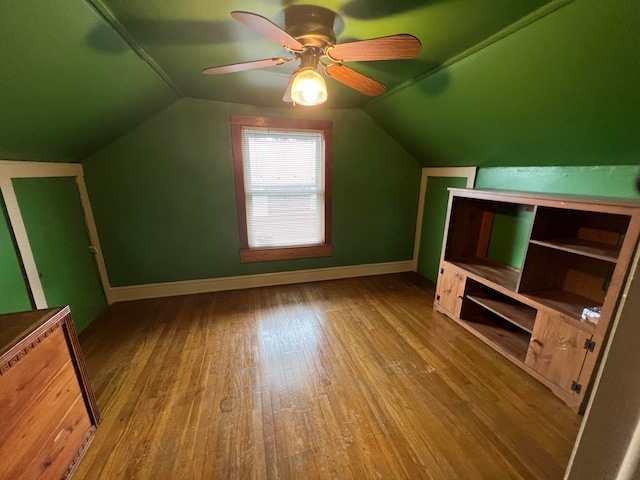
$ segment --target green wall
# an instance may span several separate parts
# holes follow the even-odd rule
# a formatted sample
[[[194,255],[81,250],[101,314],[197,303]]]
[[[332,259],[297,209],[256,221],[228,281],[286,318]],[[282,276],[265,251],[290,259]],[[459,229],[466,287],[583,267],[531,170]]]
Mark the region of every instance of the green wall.
[[[477,172],[476,187],[551,193],[560,193],[629,198],[640,198],[640,194],[635,190],[635,179],[640,169],[637,165],[603,166],[559,167],[538,167],[482,168]]]
[[[125,133],[175,100],[178,96],[149,65],[143,61],[85,0],[57,0],[52,2],[31,0],[3,0],[0,12],[0,113],[0,160],[79,161],[94,151]]]
[[[29,310],[32,308],[31,302],[22,272],[12,234],[9,228],[9,223],[3,198],[0,194],[0,314]]]
[[[575,0],[545,16],[495,38],[493,43],[387,95],[366,104],[364,110],[424,166],[479,166],[476,187],[638,198],[633,182],[640,162],[640,102],[638,48],[640,44],[640,2],[626,1]],[[431,279],[438,263],[442,238],[440,232],[432,232],[431,247],[420,249],[419,272]],[[507,251],[494,239],[489,253],[501,261],[518,266],[521,262],[522,251]],[[499,217],[497,227],[520,234],[528,229],[526,219]]]
[[[175,103],[155,117],[90,157],[83,163],[86,181],[112,286],[121,286],[338,266],[410,260],[412,256],[420,177],[420,168],[416,161],[360,110],[327,111],[319,109],[269,109],[193,99],[185,99]],[[305,115],[333,120],[332,257],[242,264],[239,260],[239,245],[229,120],[230,113],[279,116]]]
[[[521,269],[523,262],[533,218],[532,212],[520,209],[509,211],[498,211],[494,213],[490,238],[486,254],[487,258],[491,259],[499,263],[509,265],[517,269]]]
[[[364,107],[367,113],[425,166],[466,166],[637,165],[640,160],[640,87],[640,62],[637,57],[640,46],[640,1],[574,0],[561,8],[440,71],[370,103]]]

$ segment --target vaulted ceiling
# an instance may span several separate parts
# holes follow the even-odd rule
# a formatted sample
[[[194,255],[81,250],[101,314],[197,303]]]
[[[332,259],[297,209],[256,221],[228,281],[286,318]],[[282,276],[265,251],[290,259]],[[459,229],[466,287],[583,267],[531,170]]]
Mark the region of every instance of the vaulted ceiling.
[[[104,0],[91,0],[113,27],[127,38],[134,49],[150,60],[160,74],[183,95],[198,98],[256,105],[282,106],[282,96],[296,63],[260,70],[254,70],[220,76],[203,76],[200,71],[206,67],[288,55],[283,47],[230,18],[230,11],[240,10],[258,13],[285,28],[284,13],[292,4],[310,3],[306,1],[225,0],[213,2],[194,0],[176,2]],[[421,52],[415,59],[394,61],[361,62],[350,64],[353,68],[382,82],[390,89],[425,74],[547,3],[550,0],[532,0],[521,2],[498,0],[491,2],[480,0],[446,1],[404,0],[314,0],[314,4],[336,12],[334,24],[338,43],[408,32],[418,37],[424,46]],[[329,81],[330,97],[329,107],[338,108],[361,106],[369,97],[333,81]],[[102,48],[98,40],[91,45],[97,49]]]
[[[33,0],[11,0],[3,2],[0,35],[0,111],[2,115],[0,134],[0,155],[6,159],[78,161],[182,96],[259,105],[280,105],[292,66],[285,66],[213,77],[201,75],[202,69],[209,66],[284,55],[284,48],[231,19],[229,12],[239,9],[254,12],[280,23],[283,9],[292,1],[243,0],[162,2],[157,0],[126,1],[122,0],[58,0],[54,3]],[[313,0],[317,4],[336,11],[344,26],[338,37],[339,42],[405,32],[415,34],[425,46],[416,59],[352,65],[356,69],[386,84],[390,89],[422,75],[545,4],[547,0],[485,2],[481,0],[445,1],[403,0],[392,2],[381,0]],[[369,98],[332,80],[330,84],[330,108],[343,108],[363,105]]]
[[[335,11],[338,43],[402,33],[414,34],[422,43],[421,53],[413,59],[348,63],[350,67],[387,85],[387,94],[373,99],[333,80],[328,80],[329,101],[318,109],[362,108],[423,164],[537,163],[541,151],[513,160],[504,160],[527,143],[518,136],[530,134],[532,123],[537,134],[553,137],[559,129],[565,129],[576,146],[598,130],[621,138],[622,163],[629,163],[639,148],[632,125],[640,99],[637,89],[629,85],[638,73],[638,62],[631,59],[640,42],[632,15],[640,13],[636,2],[611,3],[591,0],[395,0],[316,0],[312,3]],[[294,64],[216,76],[202,75],[205,67],[288,55],[282,47],[229,17],[233,9],[257,13],[282,26],[286,8],[309,0],[238,0],[162,2],[158,0],[59,0],[52,2],[9,0],[3,3],[0,21],[0,159],[59,161],[80,161],[177,100],[185,97],[269,107],[292,107],[281,100]],[[584,152],[595,152],[585,163],[597,163],[608,145],[594,150],[587,140]],[[531,114],[529,120],[518,121],[514,109]],[[510,149],[503,149],[509,138],[515,138]],[[584,157],[581,152],[572,163],[580,163]],[[541,163],[558,163],[557,157]],[[549,149],[559,147],[551,141]]]

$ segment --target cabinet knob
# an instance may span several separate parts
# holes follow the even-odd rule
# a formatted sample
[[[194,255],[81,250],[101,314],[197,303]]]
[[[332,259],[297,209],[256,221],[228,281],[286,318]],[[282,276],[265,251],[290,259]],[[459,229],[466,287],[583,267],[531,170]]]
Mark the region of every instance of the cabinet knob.
[[[532,340],[534,344],[539,344],[537,345],[543,346],[543,343],[538,340],[537,338],[533,338]]]

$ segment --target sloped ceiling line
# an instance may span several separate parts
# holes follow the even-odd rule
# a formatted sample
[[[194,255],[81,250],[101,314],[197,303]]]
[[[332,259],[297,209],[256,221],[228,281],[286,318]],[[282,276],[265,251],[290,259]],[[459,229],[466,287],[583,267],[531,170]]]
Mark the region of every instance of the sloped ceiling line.
[[[364,103],[361,108],[365,110],[368,106],[373,105],[383,99],[387,100],[395,94],[422,81],[427,78],[438,73],[494,44],[541,19],[573,2],[575,0],[556,0],[545,5],[526,16],[509,25],[498,32],[439,65],[420,76],[409,80],[386,92],[385,96],[373,97]]]
[[[186,96],[171,78],[146,51],[143,46],[138,43],[129,33],[126,29],[117,19],[109,9],[101,0],[87,0],[88,4],[93,7],[98,14],[112,27],[138,56],[152,68],[173,91],[182,98]]]

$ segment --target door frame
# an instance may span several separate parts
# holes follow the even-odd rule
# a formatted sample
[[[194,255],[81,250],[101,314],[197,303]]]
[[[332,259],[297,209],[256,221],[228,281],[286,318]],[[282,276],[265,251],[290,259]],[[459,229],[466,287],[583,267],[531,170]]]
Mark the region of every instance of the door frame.
[[[9,220],[9,226],[13,232],[26,276],[28,286],[37,309],[48,308],[38,271],[12,182],[13,178],[71,177],[75,178],[79,193],[84,214],[86,228],[90,244],[89,247],[94,255],[104,294],[108,304],[112,303],[110,292],[110,285],[88,194],[84,180],[83,168],[81,164],[72,163],[29,162],[0,160],[0,191],[3,196]]]
[[[467,178],[466,188],[474,188],[477,171],[477,167],[424,167],[422,170],[419,197],[418,211],[417,216],[413,255],[413,271],[417,271],[423,223],[424,211],[428,180],[429,177],[448,177]]]

